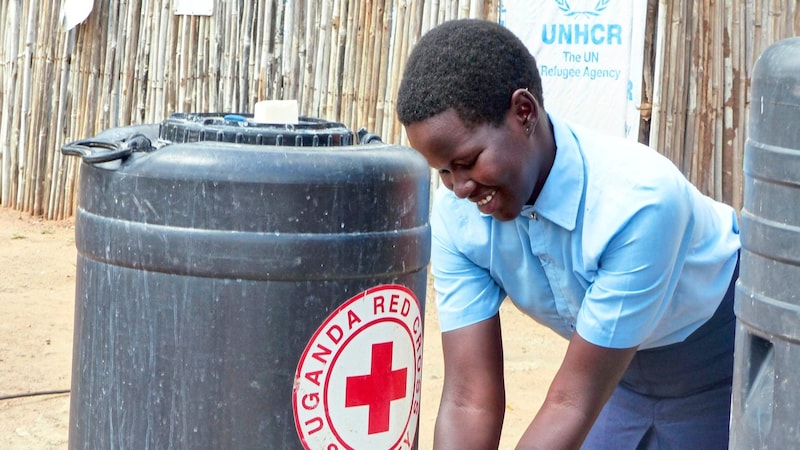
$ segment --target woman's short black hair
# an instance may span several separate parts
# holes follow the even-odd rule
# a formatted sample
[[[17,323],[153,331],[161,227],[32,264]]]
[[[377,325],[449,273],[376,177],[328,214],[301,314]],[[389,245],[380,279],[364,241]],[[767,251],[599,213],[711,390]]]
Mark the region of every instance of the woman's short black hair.
[[[474,19],[462,19],[443,23],[423,35],[409,56],[398,92],[397,111],[400,122],[405,125],[423,121],[450,108],[454,109],[467,127],[487,123],[498,126],[502,123],[509,108],[513,91],[527,88],[543,108],[541,80],[534,58],[519,38],[506,28],[494,22]]]

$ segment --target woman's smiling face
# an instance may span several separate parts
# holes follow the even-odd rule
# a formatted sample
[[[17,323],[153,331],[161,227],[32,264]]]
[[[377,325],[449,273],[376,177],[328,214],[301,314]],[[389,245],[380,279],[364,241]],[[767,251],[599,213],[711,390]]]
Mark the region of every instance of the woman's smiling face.
[[[460,198],[465,198],[475,203],[480,212],[491,215],[498,220],[512,220],[518,216],[523,206],[534,201],[549,170],[552,160],[548,165],[546,153],[536,151],[535,141],[525,126],[531,115],[520,116],[510,110],[500,127],[488,123],[467,127],[452,108],[423,121],[407,125],[406,129],[410,145],[424,156],[431,167],[438,170],[444,185]],[[535,133],[536,119],[526,127],[532,127]]]

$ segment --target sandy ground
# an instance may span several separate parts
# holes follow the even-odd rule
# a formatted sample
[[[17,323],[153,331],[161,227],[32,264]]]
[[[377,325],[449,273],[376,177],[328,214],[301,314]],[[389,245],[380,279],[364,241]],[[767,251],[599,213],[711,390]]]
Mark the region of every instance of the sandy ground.
[[[48,391],[68,390],[70,386],[76,250],[73,221],[54,222],[37,220],[16,211],[0,208],[0,335],[0,397]],[[523,317],[511,306],[503,307],[502,315],[506,359],[507,409],[501,449],[512,448],[541,403],[547,387],[560,362],[567,343],[554,334]],[[65,393],[0,400],[0,449],[67,449],[69,412],[69,393]],[[422,404],[419,449],[428,449],[432,447],[433,427],[439,400],[443,371],[435,308],[431,300],[426,311]]]

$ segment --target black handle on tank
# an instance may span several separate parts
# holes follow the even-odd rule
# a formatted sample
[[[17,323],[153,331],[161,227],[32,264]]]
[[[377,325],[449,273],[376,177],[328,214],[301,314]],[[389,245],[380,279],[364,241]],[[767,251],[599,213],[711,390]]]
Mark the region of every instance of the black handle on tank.
[[[382,143],[384,143],[379,135],[367,132],[366,128],[361,128],[356,133],[359,144]]]
[[[143,151],[147,152],[153,150],[150,139],[142,134],[137,133],[119,141],[111,141],[99,139],[88,139],[75,141],[61,147],[62,154],[82,157],[83,161],[89,164],[94,164],[112,161],[118,159],[124,159],[131,155],[134,151]]]

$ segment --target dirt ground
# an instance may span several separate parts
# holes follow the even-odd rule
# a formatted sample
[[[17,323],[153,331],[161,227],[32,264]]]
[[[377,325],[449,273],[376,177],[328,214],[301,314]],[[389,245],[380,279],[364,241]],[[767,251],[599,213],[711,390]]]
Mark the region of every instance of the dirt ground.
[[[23,394],[66,390],[70,388],[76,250],[73,221],[42,221],[16,211],[0,207],[0,364],[0,398]],[[566,347],[566,342],[548,330],[523,317],[512,306],[504,306],[502,313],[506,359],[507,410],[501,449],[512,448],[539,406]],[[0,448],[11,450],[67,449],[69,412],[69,393],[56,394],[27,396],[0,400]],[[426,312],[422,404],[419,449],[429,449],[432,445],[433,427],[438,407],[443,371],[435,308],[430,300]]]

